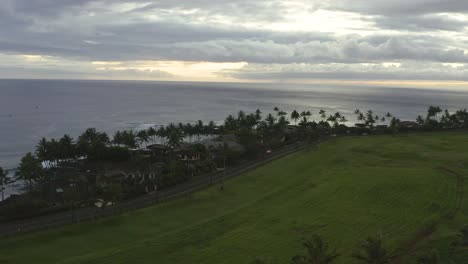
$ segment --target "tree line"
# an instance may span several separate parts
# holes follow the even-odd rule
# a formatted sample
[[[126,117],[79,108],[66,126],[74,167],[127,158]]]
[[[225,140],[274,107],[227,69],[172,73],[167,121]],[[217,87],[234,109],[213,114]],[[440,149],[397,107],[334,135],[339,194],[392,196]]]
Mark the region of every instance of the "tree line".
[[[129,130],[117,131],[111,138],[107,133],[98,131],[94,128],[90,128],[85,131],[75,140],[67,134],[57,139],[50,139],[42,138],[38,143],[34,153],[27,153],[21,160],[15,178],[26,181],[31,190],[35,182],[40,182],[47,174],[42,165],[44,163],[49,167],[58,167],[64,164],[79,160],[93,161],[97,162],[110,160],[116,161],[128,159],[131,155],[128,150],[135,149],[157,143],[174,148],[185,142],[193,142],[194,137],[199,141],[202,136],[232,134],[236,135],[239,141],[248,148],[248,153],[258,152],[259,146],[275,147],[280,146],[285,137],[295,140],[314,139],[321,135],[347,133],[365,133],[372,134],[379,125],[385,127],[381,132],[388,133],[395,133],[402,129],[401,125],[402,121],[389,113],[380,116],[371,110],[363,111],[356,109],[354,115],[359,131],[353,126],[347,126],[348,118],[340,112],[328,113],[322,109],[316,114],[317,118],[309,111],[300,111],[294,110],[289,114],[276,106],[273,111],[264,115],[259,109],[250,114],[240,110],[236,115],[228,115],[222,124],[218,125],[213,121],[206,123],[200,120],[194,123],[171,123],[167,126],[153,127],[139,131]],[[418,115],[415,121],[416,130],[430,130],[468,128],[468,113],[466,109],[458,110],[454,112],[443,110],[437,106],[429,106],[426,116]],[[4,186],[14,181],[0,168],[0,184],[3,195]],[[285,130],[289,127],[295,128],[294,133],[289,133]]]

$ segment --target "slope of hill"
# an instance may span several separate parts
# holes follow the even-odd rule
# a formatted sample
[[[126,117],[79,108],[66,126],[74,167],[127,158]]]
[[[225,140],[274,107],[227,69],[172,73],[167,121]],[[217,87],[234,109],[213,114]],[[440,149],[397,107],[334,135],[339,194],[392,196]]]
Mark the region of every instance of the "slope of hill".
[[[467,187],[463,183],[464,175],[468,175],[468,133],[434,133],[407,135],[339,138],[321,145],[317,148],[299,152],[276,161],[238,178],[225,182],[224,190],[220,190],[217,186],[171,202],[116,217],[0,241],[0,263],[237,263],[248,263],[256,257],[268,257],[279,263],[288,263],[291,256],[302,252],[300,240],[314,233],[322,235],[342,254],[336,263],[354,263],[350,256],[364,238],[370,235],[380,235],[389,249],[396,250],[408,260],[417,254],[435,246],[441,249],[441,256],[445,258],[455,258],[450,245],[468,218],[468,208],[464,194]]]

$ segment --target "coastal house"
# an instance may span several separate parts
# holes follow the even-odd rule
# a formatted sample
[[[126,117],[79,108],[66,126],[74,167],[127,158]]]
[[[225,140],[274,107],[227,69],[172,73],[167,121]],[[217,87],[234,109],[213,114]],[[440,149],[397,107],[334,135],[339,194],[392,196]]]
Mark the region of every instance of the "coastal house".
[[[160,154],[166,154],[169,150],[170,152],[170,147],[166,145],[160,144],[151,144],[153,145],[149,145],[145,148],[155,153]]]
[[[189,147],[185,147],[185,148],[178,149],[174,151],[178,158],[182,161],[197,161],[201,159],[201,153],[194,149]]]
[[[223,138],[221,137],[203,140],[195,143],[200,144],[206,147],[206,149],[220,149],[224,148],[224,145],[226,145],[228,149],[235,151],[242,152],[246,149],[243,146],[237,142],[235,136],[233,135],[227,135]]]
[[[164,157],[167,157],[170,153],[171,149],[169,146],[161,144],[153,144],[148,146],[147,146],[145,150],[146,151],[149,153],[151,153],[151,156],[156,158],[161,159]]]
[[[388,127],[387,125],[377,125],[376,127],[375,125],[375,130],[383,132],[381,131],[385,131]]]
[[[418,123],[417,123],[413,121],[401,121],[399,122],[399,126],[400,128],[411,129],[416,128],[418,127]]]
[[[151,168],[144,170],[130,170],[132,171],[118,170],[106,171],[103,176],[100,177],[99,181],[110,182],[121,182],[125,180],[131,180],[137,183],[141,183],[147,180],[153,180],[157,178],[157,176],[161,174],[162,169],[161,165],[155,164]]]

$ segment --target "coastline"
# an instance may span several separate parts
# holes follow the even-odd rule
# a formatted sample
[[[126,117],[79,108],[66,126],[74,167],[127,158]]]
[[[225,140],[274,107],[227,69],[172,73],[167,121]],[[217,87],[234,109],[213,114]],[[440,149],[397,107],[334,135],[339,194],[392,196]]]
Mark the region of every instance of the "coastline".
[[[16,182],[12,183],[11,183],[6,186],[5,185],[4,194],[4,198],[6,199],[10,197],[12,195],[19,194],[23,193],[19,189],[21,188],[20,183]],[[6,169],[7,173],[7,175],[11,178],[12,178],[16,175],[15,174],[16,169]]]
[[[351,120],[355,108],[377,110],[380,115],[390,112],[402,120],[414,120],[418,114],[424,114],[429,105],[439,105],[450,110],[465,108],[468,100],[468,91],[443,90],[382,87],[375,89],[371,87],[324,85],[290,85],[215,83],[186,83],[111,81],[43,80],[0,80],[0,114],[0,122],[4,128],[0,132],[0,166],[11,169],[25,153],[34,151],[34,147],[41,137],[57,138],[68,132],[75,140],[79,133],[90,127],[111,134],[118,130],[137,130],[152,125],[165,125],[169,123],[204,121],[221,121],[229,114],[235,114],[240,109],[250,113],[258,109],[270,110],[277,106],[289,113],[294,109],[302,109],[317,113],[321,108],[330,113],[341,112]],[[320,120],[319,116],[315,113],[310,120]],[[114,99],[109,100],[109,93]],[[27,99],[24,94],[31,95]],[[22,102],[21,106],[14,102]]]

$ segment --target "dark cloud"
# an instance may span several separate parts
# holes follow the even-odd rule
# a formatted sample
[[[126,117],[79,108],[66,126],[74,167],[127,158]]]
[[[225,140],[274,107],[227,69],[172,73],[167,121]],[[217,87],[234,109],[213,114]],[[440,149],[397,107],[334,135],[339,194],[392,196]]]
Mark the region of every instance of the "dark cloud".
[[[325,79],[348,80],[428,80],[432,81],[439,80],[446,81],[450,80],[455,81],[468,81],[468,69],[464,68],[454,69],[450,69],[450,67],[439,65],[431,65],[431,67],[415,69],[415,66],[409,67],[402,66],[400,67],[390,67],[387,69],[381,66],[368,66],[362,67],[358,66],[352,67],[337,67],[335,70],[328,67],[313,67],[310,69],[281,69],[279,72],[278,69],[245,69],[235,72],[227,72],[224,74],[235,78],[249,80],[274,80],[281,81],[307,79]]]
[[[258,21],[267,22],[280,21],[284,19],[284,13],[277,11],[280,10],[286,10],[285,4],[281,1],[259,1],[243,0],[231,1],[227,0],[209,1],[197,0],[199,1],[179,1],[163,1],[151,4],[150,5],[132,10],[133,12],[149,11],[171,9],[194,9],[198,11],[198,14],[202,14],[207,16],[212,15],[223,15],[240,20],[248,18],[251,21]]]
[[[96,0],[38,0],[34,1],[28,0],[3,0],[0,4],[0,10],[10,11],[11,12],[18,15],[46,16],[55,16],[60,14],[70,9],[77,7],[83,6]]]
[[[415,31],[432,31],[436,30],[455,31],[463,31],[468,24],[466,21],[458,20],[447,14],[462,14],[468,12],[468,2],[457,0],[395,0],[391,1],[383,0],[354,0],[352,1],[342,0],[329,1],[328,9],[347,11],[370,16],[367,20],[374,21],[378,28],[389,29]]]
[[[330,8],[366,14],[393,15],[406,15],[423,14],[446,13],[464,13],[468,12],[468,2],[461,0],[382,0],[351,0],[353,1],[345,0],[328,1],[328,7]]]
[[[434,71],[427,71],[419,73],[404,73],[382,72],[346,72],[337,71],[333,72],[274,72],[252,73],[246,73],[240,72],[230,75],[231,77],[248,80],[274,80],[281,81],[290,80],[311,79],[328,80],[332,79],[341,80],[429,80],[434,81],[436,80],[447,81],[451,80],[456,81],[468,81],[468,77],[465,72],[464,74],[442,73]]]
[[[451,0],[394,0],[357,0],[349,1],[343,0],[317,1],[294,0],[290,1],[272,0],[255,1],[247,0],[182,0],[160,1],[134,0],[2,0],[0,4],[0,54],[37,54],[53,56],[66,60],[86,62],[97,61],[174,60],[187,61],[234,62],[246,62],[256,64],[326,64],[331,65],[342,64],[376,63],[406,61],[417,62],[421,68],[430,63],[468,63],[468,45],[461,33],[465,32],[466,22],[452,14],[468,14],[468,2]],[[319,9],[352,12],[373,25],[367,28],[356,27],[352,33],[301,31],[295,28],[276,30],[271,25],[294,17],[295,12],[304,11],[312,12]],[[311,76],[315,78],[359,78],[368,74],[352,70],[321,71],[316,69],[314,75],[299,71],[292,73],[285,68],[284,75]],[[419,78],[425,74],[442,78],[460,78],[449,73],[422,72],[412,68],[407,72]],[[169,77],[155,72],[128,71],[124,74],[137,76]],[[377,78],[392,78],[392,74],[405,75],[384,70],[378,72],[370,71]],[[270,76],[268,72],[261,73],[239,72],[259,77]],[[272,72],[276,77],[283,73]],[[60,73],[67,76],[75,73]]]
[[[377,27],[384,29],[406,30],[411,31],[430,31],[434,30],[453,31],[463,31],[468,24],[467,22],[458,20],[451,17],[447,15],[403,15],[395,15],[393,16],[380,16],[373,19]]]
[[[441,62],[468,62],[468,56],[462,48],[447,47],[449,40],[438,37],[425,37],[406,35],[383,35],[366,37],[356,36],[339,37],[322,33],[285,33],[239,29],[231,29],[208,26],[178,24],[177,23],[140,23],[120,26],[110,25],[96,27],[94,35],[80,35],[73,32],[15,32],[9,40],[0,40],[0,50],[4,53],[41,54],[86,60],[172,60],[230,62],[282,63],[307,62],[305,63],[344,62],[352,63],[401,60],[436,61]]]
[[[174,78],[175,76],[163,71],[155,70],[144,70],[126,69],[118,70],[108,69],[96,71],[86,70],[77,70],[54,68],[55,69],[47,68],[36,68],[14,67],[0,67],[0,78],[16,79],[17,78],[35,78],[40,79],[45,78],[64,79],[62,78],[71,79],[118,79],[122,80],[131,79],[156,79],[160,78],[169,79]]]

